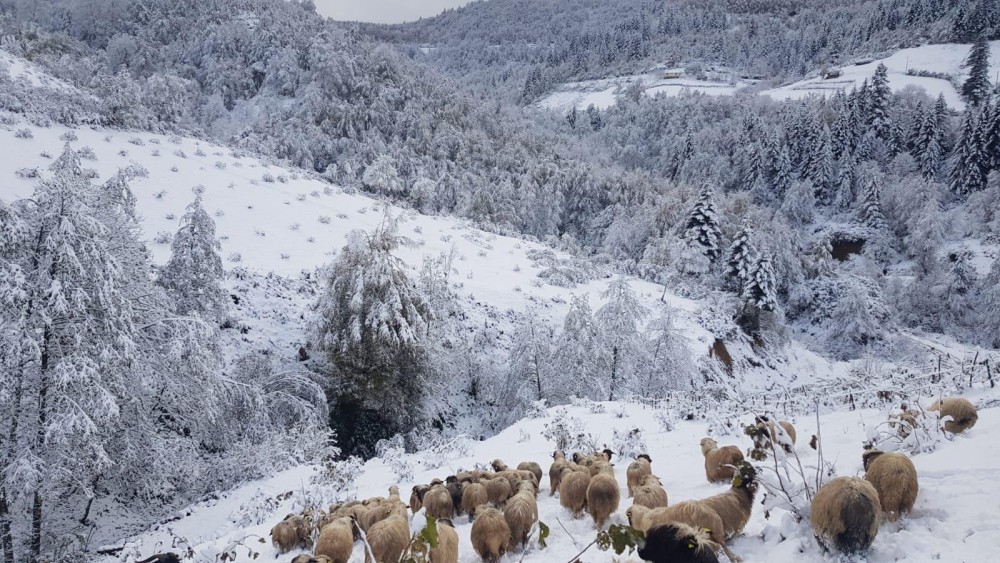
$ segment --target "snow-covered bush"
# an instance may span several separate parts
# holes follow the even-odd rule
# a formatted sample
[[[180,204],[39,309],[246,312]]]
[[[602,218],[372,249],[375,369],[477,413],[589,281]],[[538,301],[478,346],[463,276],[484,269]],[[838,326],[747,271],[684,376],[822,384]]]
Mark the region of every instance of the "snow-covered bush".
[[[550,422],[546,423],[541,435],[555,444],[555,449],[568,451],[596,449],[595,442],[591,436],[584,432],[585,426],[579,418],[568,415],[566,409],[562,408],[555,411]]]
[[[375,452],[377,457],[392,470],[397,482],[412,481],[415,470],[414,463],[408,459],[409,455],[406,453],[404,439],[400,433],[391,438],[380,440],[375,444]]]
[[[614,428],[612,440],[612,449],[617,453],[619,457],[626,459],[632,459],[641,454],[648,453],[648,448],[643,438],[641,429],[636,428],[626,431],[621,431]]]
[[[33,139],[33,134],[31,130],[26,128],[16,130],[15,137],[21,139]]]

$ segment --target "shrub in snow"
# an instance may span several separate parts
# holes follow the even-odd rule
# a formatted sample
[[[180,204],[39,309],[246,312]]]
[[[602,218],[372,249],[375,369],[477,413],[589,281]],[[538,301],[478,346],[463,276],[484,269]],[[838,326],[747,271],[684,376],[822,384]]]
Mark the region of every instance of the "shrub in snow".
[[[33,134],[30,129],[24,128],[25,129],[20,129],[15,132],[15,137],[22,139],[33,139]]]
[[[127,141],[131,144],[138,146],[144,146],[145,142],[141,139],[137,137],[132,137]]]
[[[555,449],[567,451],[583,450],[587,446],[593,443],[592,437],[584,433],[584,423],[578,418],[567,415],[566,408],[555,410],[551,422],[545,424],[542,436],[555,444]]]
[[[674,430],[676,417],[673,411],[668,409],[663,409],[655,412],[653,416],[656,421],[662,430],[666,432],[670,432]]]
[[[544,398],[539,400],[529,402],[526,411],[525,416],[534,419],[543,418],[548,417],[547,402]]]
[[[324,459],[322,470],[312,478],[312,490],[326,496],[317,500],[316,505],[325,506],[332,502],[342,501],[355,496],[355,483],[364,470],[364,460],[356,456],[350,456],[342,460]]]
[[[173,233],[166,231],[159,231],[154,238],[153,241],[156,244],[170,244],[173,239]]]
[[[414,473],[414,464],[407,459],[407,454],[405,453],[404,440],[402,434],[397,434],[391,438],[378,441],[375,446],[375,450],[377,457],[391,469],[397,480],[401,482],[412,481]]]
[[[634,428],[627,431],[614,430],[612,440],[612,449],[617,452],[620,457],[626,459],[631,459],[643,453],[648,453],[648,449],[641,432],[640,428]]]
[[[186,159],[187,157],[186,153],[182,150],[180,149],[176,149],[173,153],[175,156]]]
[[[328,216],[321,215],[320,217],[319,215],[318,221],[322,224],[330,224],[332,219]]]
[[[34,167],[30,168],[20,168],[15,171],[15,175],[20,178],[27,179],[31,179],[40,177],[40,172],[38,168]]]
[[[530,441],[531,437],[530,433],[523,429],[519,429],[518,443],[522,443]]]
[[[286,253],[282,253],[281,252],[280,257],[282,260],[286,260],[290,259],[291,255]]]
[[[296,199],[296,200],[301,202],[306,200],[307,199],[307,195],[305,194],[297,194]]]
[[[59,139],[66,142],[73,142],[79,140],[74,130],[69,130],[60,135]]]
[[[288,182],[288,177],[285,175],[281,174],[276,177],[276,178],[279,183],[283,183],[283,184]],[[305,197],[306,196],[302,195],[302,199],[304,202]]]
[[[127,157],[129,152],[123,149],[118,152],[118,153],[119,156],[123,157]]]
[[[301,226],[300,223],[293,223],[293,224],[289,226],[289,229],[294,232],[299,230]]]
[[[271,174],[267,172],[266,172],[262,174],[262,178],[260,179],[266,183],[274,183],[275,181],[275,177]]]
[[[176,215],[172,213],[168,213],[166,216],[166,219],[170,221],[173,221],[175,218],[176,220]]]
[[[85,146],[80,149],[77,152],[80,158],[93,161],[97,161],[97,157],[94,150],[90,146]]]
[[[249,527],[259,525],[272,518],[278,509],[291,495],[288,493],[284,493],[277,495],[270,495],[259,489],[247,501],[241,504],[237,512],[230,517],[238,527]]]
[[[225,162],[220,161],[216,161],[214,165],[217,169],[221,170],[225,170],[227,166]]]
[[[159,157],[160,155],[160,151],[159,149],[155,149],[151,152],[151,156],[155,157]]]
[[[228,254],[227,260],[234,263],[238,263],[242,261],[242,257],[240,253],[236,252],[235,252]]]
[[[51,153],[47,152],[48,151],[44,151],[40,153],[40,155],[42,158],[51,159],[52,157]]]
[[[195,154],[195,155],[200,157],[204,157],[207,155],[206,154],[200,147],[196,149]]]
[[[261,237],[265,237],[266,235],[265,231],[261,230],[262,229],[255,228],[254,231],[257,236]]]
[[[469,456],[473,453],[472,446],[472,441],[466,434],[461,434],[452,438],[446,438],[437,434],[416,439],[415,447],[421,452],[422,465],[429,469],[435,469],[452,459]]]
[[[150,144],[159,145],[161,144],[160,140],[157,138],[152,138],[148,139],[148,141]]]

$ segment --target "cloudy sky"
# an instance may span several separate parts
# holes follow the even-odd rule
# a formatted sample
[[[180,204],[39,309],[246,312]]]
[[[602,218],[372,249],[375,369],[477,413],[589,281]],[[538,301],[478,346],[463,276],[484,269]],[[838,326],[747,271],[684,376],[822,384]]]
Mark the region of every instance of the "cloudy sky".
[[[445,9],[466,5],[470,0],[314,0],[320,14],[339,20],[360,21],[384,23],[398,23],[436,15]]]

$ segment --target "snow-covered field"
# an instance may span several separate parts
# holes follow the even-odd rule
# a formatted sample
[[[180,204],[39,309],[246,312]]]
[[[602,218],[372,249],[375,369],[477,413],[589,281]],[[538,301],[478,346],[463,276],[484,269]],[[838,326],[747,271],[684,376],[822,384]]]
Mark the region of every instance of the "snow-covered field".
[[[742,80],[730,81],[723,79],[721,73],[712,73],[711,79],[701,80],[685,75],[675,78],[664,78],[664,72],[671,71],[681,72],[683,69],[666,69],[647,73],[603,79],[575,82],[559,85],[556,90],[537,102],[538,107],[556,111],[564,112],[575,106],[579,110],[585,109],[591,104],[600,109],[606,109],[616,103],[616,97],[636,81],[640,83],[646,95],[653,96],[660,94],[675,96],[687,92],[699,92],[708,95],[730,95],[752,83]]]
[[[896,524],[883,524],[867,559],[871,563],[897,561],[988,561],[1000,541],[1000,513],[988,490],[1000,479],[1000,451],[994,447],[1000,426],[999,394],[978,392],[969,398],[994,407],[980,410],[979,424],[965,434],[940,442],[935,451],[912,457],[919,474],[920,491],[913,514]],[[542,435],[562,408],[548,410],[543,417],[524,419],[498,435],[481,442],[470,442],[468,453],[442,457],[420,452],[402,458],[416,469],[412,480],[398,481],[391,467],[377,459],[368,462],[351,490],[340,499],[385,496],[390,485],[398,484],[405,498],[413,484],[422,483],[501,458],[509,464],[530,460],[540,463],[546,473],[538,499],[540,518],[552,530],[547,549],[540,550],[533,544],[526,553],[515,551],[501,560],[505,562],[566,562],[596,535],[590,518],[574,519],[549,493],[547,472],[554,443]],[[239,560],[250,560],[250,550],[260,553],[256,561],[290,561],[295,552],[279,556],[267,540],[270,528],[288,513],[302,509],[303,499],[312,497],[310,479],[317,468],[301,467],[238,489],[222,498],[191,507],[181,519],[130,539],[125,554],[149,554],[168,547],[184,547],[174,538],[182,538],[197,554],[195,561],[212,561],[225,549],[236,551]],[[739,425],[728,429],[715,413],[704,413],[708,420],[685,421],[681,409],[660,409],[639,404],[595,403],[564,408],[567,416],[577,418],[596,444],[614,445],[613,434],[638,428],[653,460],[653,472],[662,478],[671,503],[723,493],[727,486],[707,483],[698,441],[706,435],[714,435],[721,444],[735,444],[746,450],[752,444]],[[758,500],[744,533],[730,542],[731,549],[749,563],[773,561],[821,562],[836,559],[821,552],[807,523],[797,523],[784,509],[772,509],[768,518]],[[874,409],[825,413],[819,417],[825,460],[836,464],[836,475],[862,475],[862,443],[886,416],[886,411]],[[817,454],[807,444],[818,429],[815,415],[791,416],[798,433],[797,453],[809,473],[816,464]],[[479,561],[470,544],[471,525],[461,516],[455,520],[460,539],[460,562]],[[618,459],[615,468],[623,499],[611,523],[626,523],[624,512],[631,504],[625,492],[627,459]],[[614,561],[613,555],[593,548],[581,559],[585,561]],[[265,514],[255,524],[245,522],[254,509]],[[267,500],[290,490],[290,497],[268,506]],[[362,561],[361,544],[357,544],[351,562]],[[672,431],[665,431],[659,420],[665,417],[674,425]],[[748,423],[752,417],[746,416],[739,422]],[[411,520],[422,522],[422,513]]]
[[[934,44],[900,50],[885,58],[858,65],[848,63],[840,67],[843,73],[840,77],[829,79],[814,77],[760,93],[776,99],[797,99],[811,95],[828,95],[860,86],[865,79],[870,79],[880,63],[885,64],[888,70],[889,84],[893,91],[899,91],[910,86],[924,89],[932,98],[942,93],[949,106],[958,109],[965,108],[956,88],[966,79],[968,72],[961,67],[971,48],[971,44]],[[994,41],[990,44],[991,78],[1000,68],[1000,41]],[[950,79],[939,77],[911,75],[907,72],[947,75]]]

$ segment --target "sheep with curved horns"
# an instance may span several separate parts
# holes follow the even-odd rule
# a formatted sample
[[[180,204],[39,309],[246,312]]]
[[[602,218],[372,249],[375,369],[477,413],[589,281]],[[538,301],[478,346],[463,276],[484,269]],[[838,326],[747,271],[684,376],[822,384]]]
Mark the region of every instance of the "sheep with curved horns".
[[[821,546],[849,555],[866,552],[877,535],[882,514],[878,493],[872,484],[863,479],[855,477],[837,477],[819,489],[813,500],[811,508],[811,523],[816,537]]]
[[[673,523],[656,525],[647,531],[645,537],[645,545],[638,550],[638,555],[645,561],[653,563],[719,563],[715,552],[717,546],[710,538],[707,532],[703,529],[695,528],[683,523]]]
[[[915,503],[919,489],[916,469],[912,462],[904,453],[886,453],[876,450],[872,450],[863,453],[863,460],[865,471],[865,479],[872,484],[878,494],[880,504],[883,514],[888,521],[895,522],[903,515],[911,511]]]
[[[711,483],[731,480],[736,474],[736,465],[744,461],[744,457],[738,446],[727,446],[719,447],[714,439],[706,437],[701,440],[700,444],[705,460],[705,468],[707,480]]]

